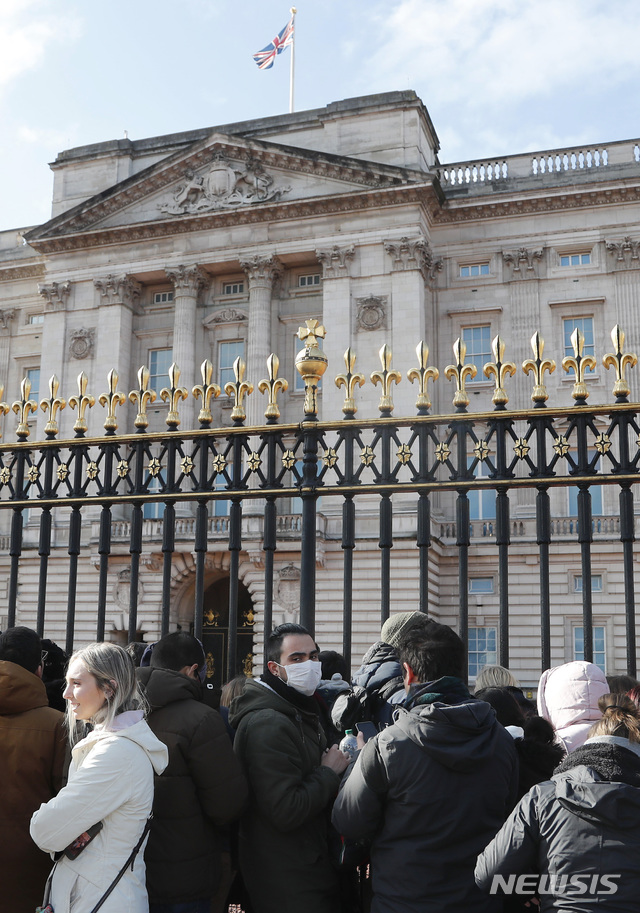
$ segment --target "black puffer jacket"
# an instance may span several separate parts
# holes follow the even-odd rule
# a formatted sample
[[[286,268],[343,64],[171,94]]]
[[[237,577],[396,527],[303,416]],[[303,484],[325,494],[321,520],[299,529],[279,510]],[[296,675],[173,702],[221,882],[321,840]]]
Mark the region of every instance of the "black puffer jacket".
[[[514,890],[518,876],[540,873],[540,913],[555,911],[637,913],[640,895],[640,758],[625,739],[599,736],[567,756],[552,779],[533,788],[524,796],[500,831],[478,859],[475,880],[485,891],[490,891],[495,877],[500,875]],[[537,879],[520,880],[520,889],[527,888],[532,893]]]
[[[373,888],[372,913],[460,913],[467,910],[479,913],[502,910],[502,903],[483,896],[474,884],[473,873],[477,853],[498,830],[515,802],[518,776],[516,752],[512,738],[498,722],[490,705],[470,697],[468,692],[453,705],[441,701],[398,709],[396,722],[366,743],[343,786],[334,806],[332,821],[338,832],[348,839],[370,838]],[[465,687],[457,679],[459,692]]]
[[[152,667],[136,670],[152,708],[147,722],[157,737],[168,746],[169,763],[163,774],[155,779],[154,816],[145,855],[149,898],[151,903],[177,904],[212,897],[220,877],[221,829],[239,816],[246,804],[248,789],[223,721],[218,712],[203,704],[200,683],[178,672]]]

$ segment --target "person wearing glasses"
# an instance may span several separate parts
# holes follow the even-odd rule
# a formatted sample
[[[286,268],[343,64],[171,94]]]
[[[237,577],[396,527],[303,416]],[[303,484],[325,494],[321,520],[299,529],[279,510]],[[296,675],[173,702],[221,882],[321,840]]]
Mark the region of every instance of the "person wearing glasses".
[[[46,659],[46,651],[42,651],[40,638],[36,632],[26,627],[12,627],[0,635],[0,795],[0,885],[0,913],[13,913],[20,910],[33,910],[42,899],[44,888],[51,866],[51,859],[35,845],[29,836],[29,822],[34,811],[57,794],[63,784],[67,743],[62,712],[49,707],[47,693],[42,680],[43,665]]]

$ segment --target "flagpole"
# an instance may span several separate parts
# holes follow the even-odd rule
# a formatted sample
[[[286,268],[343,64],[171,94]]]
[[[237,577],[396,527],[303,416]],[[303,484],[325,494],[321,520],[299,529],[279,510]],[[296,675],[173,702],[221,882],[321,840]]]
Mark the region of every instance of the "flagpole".
[[[294,53],[295,49],[295,17],[297,10],[294,6],[290,10],[292,17],[292,26],[293,24],[292,33],[291,51],[290,64],[290,82],[289,105],[289,113],[294,113],[294,63],[295,57]]]

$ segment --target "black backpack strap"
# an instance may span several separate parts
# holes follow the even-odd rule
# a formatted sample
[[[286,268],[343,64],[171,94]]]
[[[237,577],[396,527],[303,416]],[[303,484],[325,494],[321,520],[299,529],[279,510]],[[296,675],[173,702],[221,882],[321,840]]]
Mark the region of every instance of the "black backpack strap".
[[[110,895],[126,872],[127,868],[131,865],[132,871],[135,859],[150,829],[153,813],[151,813],[147,819],[142,833],[136,845],[122,868],[105,893],[91,911],[91,913],[95,913],[99,910]]]

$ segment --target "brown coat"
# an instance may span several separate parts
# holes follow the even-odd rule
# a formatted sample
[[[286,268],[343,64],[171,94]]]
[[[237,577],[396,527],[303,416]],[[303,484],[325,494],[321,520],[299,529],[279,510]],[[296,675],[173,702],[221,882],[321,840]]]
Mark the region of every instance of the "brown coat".
[[[14,663],[0,660],[0,913],[32,913],[42,900],[45,883],[52,866],[50,857],[38,849],[29,835],[29,825],[32,814],[59,791],[62,785],[67,753],[67,742],[63,726],[63,713],[49,708],[45,688],[40,678]]]

